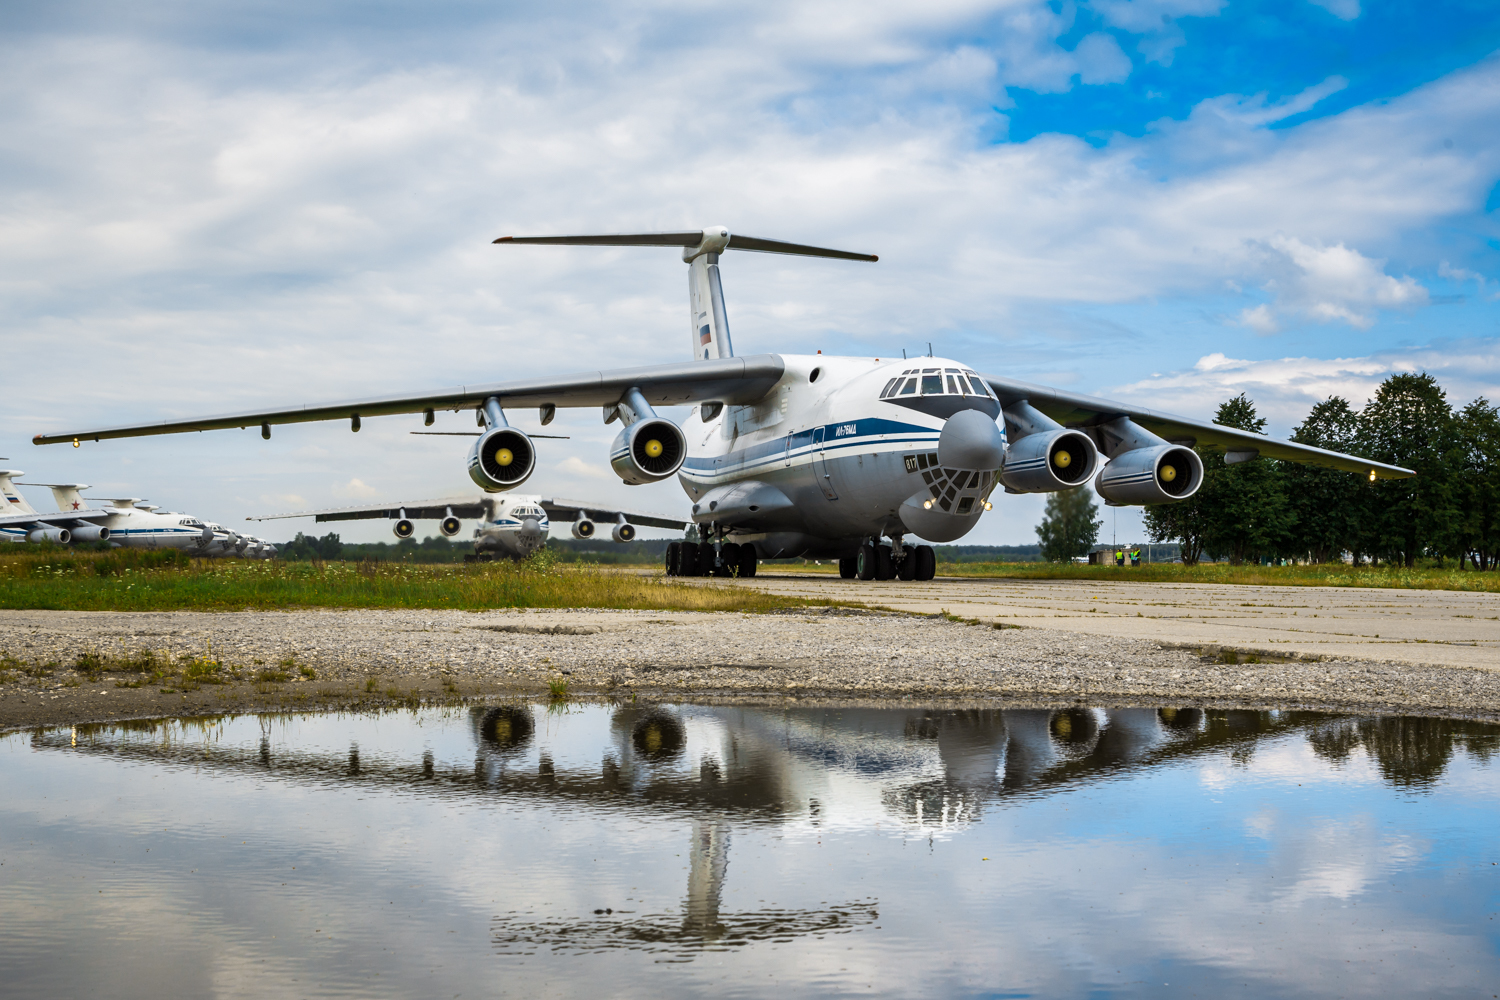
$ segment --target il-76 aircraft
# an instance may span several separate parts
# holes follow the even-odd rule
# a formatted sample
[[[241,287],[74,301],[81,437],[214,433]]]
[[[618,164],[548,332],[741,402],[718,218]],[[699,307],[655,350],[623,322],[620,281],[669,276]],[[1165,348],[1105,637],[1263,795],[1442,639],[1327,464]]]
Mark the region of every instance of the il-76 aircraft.
[[[218,557],[270,558],[277,553],[275,546],[254,537],[237,534],[188,515],[159,510],[157,506],[143,503],[139,498],[85,498],[80,494],[87,484],[24,484],[51,489],[58,508],[56,513],[37,512],[17,490],[14,480],[25,474],[17,470],[0,470],[0,495],[7,509],[0,513],[0,537],[14,542],[51,542],[64,545],[76,542],[103,541],[115,547],[147,549],[178,548],[195,556]],[[91,500],[101,500],[112,506],[94,507]]]
[[[657,515],[537,495],[489,494],[478,496],[338,508],[246,518],[257,521],[313,516],[317,522],[382,518],[393,520],[392,531],[399,540],[414,537],[416,519],[438,519],[440,532],[451,539],[461,531],[463,519],[478,519],[474,533],[475,559],[486,562],[499,555],[522,560],[545,546],[551,520],[571,521],[573,538],[593,539],[606,524],[615,543],[631,542],[637,535],[636,524],[663,528],[684,529],[689,522]]]
[[[537,464],[532,439],[507,423],[506,407],[538,407],[545,426],[560,407],[601,407],[604,421],[623,425],[608,454],[612,469],[627,484],[643,484],[677,477],[690,499],[702,543],[679,542],[668,550],[668,573],[740,573],[761,557],[839,558],[843,576],[930,580],[936,567],[932,548],[906,539],[951,543],[973,529],[998,484],[1009,493],[1056,492],[1093,482],[1102,499],[1113,505],[1173,503],[1192,497],[1203,481],[1203,466],[1193,447],[1222,450],[1231,464],[1265,457],[1338,469],[1371,478],[1412,476],[1411,470],[1218,425],[985,373],[957,359],[930,357],[912,360],[780,354],[734,356],[721,284],[720,259],[728,251],[749,251],[875,262],[871,255],[737,235],[722,227],[667,233],[499,238],[497,245],[679,246],[688,267],[692,362],[452,387],[324,404],[290,406],[203,418],[36,435],[34,443],[45,444],[258,426],[267,439],[274,424],[343,419],[357,432],[364,417],[421,412],[429,425],[438,409],[475,409],[484,430],[469,453],[468,474],[486,492],[510,491],[525,482]],[[654,406],[697,406],[680,424],[658,414]]]

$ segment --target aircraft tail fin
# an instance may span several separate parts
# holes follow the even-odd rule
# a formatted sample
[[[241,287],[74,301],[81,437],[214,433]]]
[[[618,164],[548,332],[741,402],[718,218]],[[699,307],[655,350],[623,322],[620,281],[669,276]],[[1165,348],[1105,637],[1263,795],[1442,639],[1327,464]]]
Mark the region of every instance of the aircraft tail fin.
[[[694,360],[709,360],[733,357],[718,264],[720,255],[727,250],[737,250],[875,262],[878,256],[733,234],[723,227],[710,227],[699,231],[598,235],[528,237],[502,237],[492,242],[539,245],[642,246],[683,247],[683,260],[690,265],[689,284],[692,348]]]
[[[30,514],[37,513],[25,499],[17,491],[13,482],[13,478],[23,476],[24,472],[17,470],[0,470],[0,502],[3,506],[4,513],[13,514]]]
[[[29,483],[26,485],[44,486],[49,488],[52,492],[59,511],[64,512],[75,510],[85,510],[90,509],[90,501],[81,495],[81,490],[89,488],[88,484],[59,484]]]

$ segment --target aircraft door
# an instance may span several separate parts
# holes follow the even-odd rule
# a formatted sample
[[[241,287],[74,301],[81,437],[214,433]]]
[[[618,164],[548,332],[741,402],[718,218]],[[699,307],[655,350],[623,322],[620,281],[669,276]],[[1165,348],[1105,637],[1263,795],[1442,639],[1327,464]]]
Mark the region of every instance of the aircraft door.
[[[830,474],[827,467],[826,455],[824,450],[825,426],[819,426],[814,430],[813,437],[814,452],[813,457],[813,466],[816,478],[825,498],[831,501],[839,498],[832,483]]]

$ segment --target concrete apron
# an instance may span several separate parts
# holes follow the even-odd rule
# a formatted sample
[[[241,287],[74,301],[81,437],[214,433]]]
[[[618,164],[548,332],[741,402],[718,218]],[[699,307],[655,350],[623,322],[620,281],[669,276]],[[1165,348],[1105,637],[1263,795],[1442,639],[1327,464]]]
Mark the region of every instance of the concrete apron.
[[[778,594],[865,602],[908,612],[931,614],[945,611],[958,617],[1070,632],[1147,639],[1174,646],[1234,650],[1290,658],[1313,656],[1341,657],[1500,670],[1500,595],[1449,591],[1348,588],[942,578],[927,583],[847,580],[812,574],[772,574],[732,583]]]

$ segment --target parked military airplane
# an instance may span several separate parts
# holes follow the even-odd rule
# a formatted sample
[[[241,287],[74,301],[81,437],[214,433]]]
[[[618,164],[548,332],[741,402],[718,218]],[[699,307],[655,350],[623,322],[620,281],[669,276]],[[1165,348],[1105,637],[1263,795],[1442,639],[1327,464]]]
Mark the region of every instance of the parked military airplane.
[[[12,541],[51,542],[62,544],[89,541],[104,541],[115,547],[148,549],[179,548],[193,555],[209,557],[236,556],[247,558],[270,558],[276,554],[276,547],[260,539],[227,531],[218,525],[142,503],[139,498],[85,498],[80,494],[87,484],[24,484],[51,488],[58,510],[55,514],[36,511],[18,492],[13,480],[25,474],[16,470],[0,470],[0,493],[9,509],[0,519],[0,536]],[[112,506],[94,507],[91,500],[101,500]]]
[[[632,542],[637,533],[635,525],[682,529],[690,522],[581,502],[533,495],[506,494],[419,501],[317,510],[248,518],[257,521],[312,516],[318,522],[381,518],[393,520],[392,531],[399,540],[413,537],[415,530],[414,519],[438,519],[440,532],[448,538],[458,535],[463,519],[479,519],[474,534],[475,558],[486,561],[500,555],[522,560],[545,546],[551,520],[571,521],[573,538],[590,539],[606,524],[613,542]]]
[[[629,485],[677,478],[694,503],[692,518],[702,526],[704,543],[679,543],[668,551],[668,573],[730,572],[763,557],[839,557],[842,576],[930,579],[936,566],[931,546],[905,544],[905,535],[938,542],[954,541],[974,528],[997,484],[1014,493],[1063,491],[1093,481],[1099,494],[1112,505],[1172,503],[1190,498],[1201,486],[1204,468],[1193,446],[1223,451],[1230,464],[1263,457],[1335,468],[1374,478],[1412,476],[1411,470],[1143,408],[978,372],[957,360],[930,357],[913,360],[797,355],[734,356],[720,280],[719,257],[729,249],[875,262],[876,256],[737,235],[714,227],[690,232],[546,237],[501,237],[498,244],[680,247],[688,269],[693,363],[598,371],[140,425],[35,435],[34,444],[44,444],[257,426],[268,439],[274,424],[346,418],[356,432],[364,416],[421,412],[430,426],[436,409],[476,409],[483,431],[468,456],[470,478],[490,493],[518,488],[536,468],[532,439],[506,421],[504,407],[538,406],[545,426],[559,407],[602,406],[605,422],[624,425],[610,450],[610,466]],[[652,406],[698,405],[682,426],[657,414]]]

